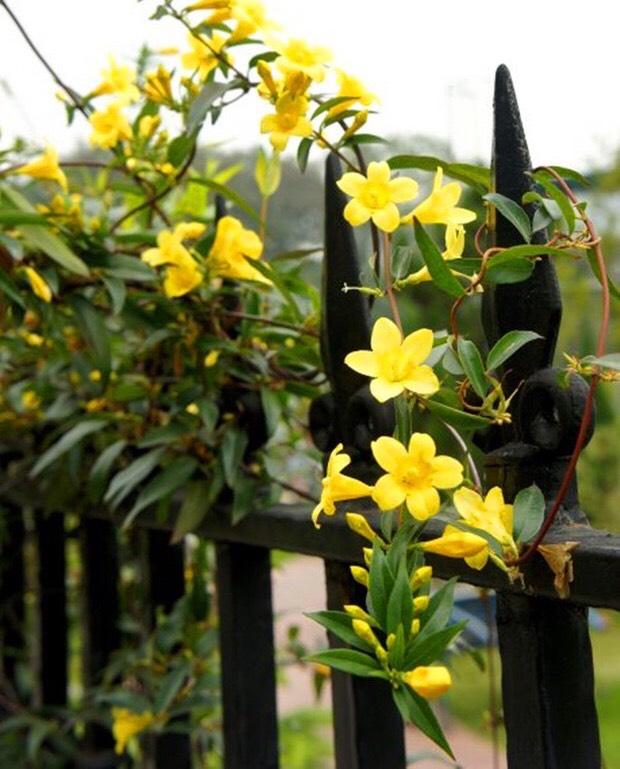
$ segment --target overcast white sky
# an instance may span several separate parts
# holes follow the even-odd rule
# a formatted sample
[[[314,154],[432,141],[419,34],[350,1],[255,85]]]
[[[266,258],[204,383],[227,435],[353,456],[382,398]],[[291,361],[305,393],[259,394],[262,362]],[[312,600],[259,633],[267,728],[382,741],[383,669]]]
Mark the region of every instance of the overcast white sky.
[[[406,0],[264,0],[273,18],[279,21],[286,32],[332,48],[336,64],[361,78],[381,98],[380,113],[367,128],[378,133],[423,133],[451,142],[460,160],[487,159],[490,151],[492,85],[495,66],[504,61],[512,71],[534,163],[556,163],[583,169],[593,161],[602,163],[620,143],[620,100],[616,91],[620,64],[617,15],[608,0],[591,0],[586,4],[572,0],[447,0],[432,2]],[[174,23],[148,21],[157,0],[8,0],[33,38],[64,79],[77,91],[87,91],[97,83],[108,53],[130,60],[144,40],[154,47],[174,44],[184,46],[184,36]],[[88,133],[78,118],[71,129],[65,127],[64,110],[54,97],[55,87],[0,7],[0,82],[0,124],[3,144],[17,133],[67,150]],[[256,141],[258,119],[264,110],[253,99],[203,134],[205,142],[231,136],[245,144]]]

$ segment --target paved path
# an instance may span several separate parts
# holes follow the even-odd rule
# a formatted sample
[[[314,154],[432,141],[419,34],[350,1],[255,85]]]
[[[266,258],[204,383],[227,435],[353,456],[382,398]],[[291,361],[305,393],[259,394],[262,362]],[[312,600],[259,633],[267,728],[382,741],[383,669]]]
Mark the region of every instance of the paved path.
[[[320,627],[303,616],[304,611],[319,610],[325,606],[325,588],[322,562],[318,559],[298,556],[287,561],[283,567],[273,572],[274,608],[277,616],[276,633],[278,644],[285,643],[287,628],[291,625],[299,625],[302,641],[310,648],[325,646],[325,635]],[[489,743],[485,740],[444,715],[442,723],[461,769],[506,769],[503,757],[498,765],[494,766]],[[309,671],[298,667],[287,667],[284,681],[278,688],[278,704],[281,714],[301,708],[317,706],[313,691]],[[408,754],[431,752],[436,753],[437,749],[416,730],[408,727],[406,738]],[[437,760],[424,760],[414,764],[415,769],[439,769],[447,764]],[[329,710],[330,704],[329,687],[326,686],[318,706]]]

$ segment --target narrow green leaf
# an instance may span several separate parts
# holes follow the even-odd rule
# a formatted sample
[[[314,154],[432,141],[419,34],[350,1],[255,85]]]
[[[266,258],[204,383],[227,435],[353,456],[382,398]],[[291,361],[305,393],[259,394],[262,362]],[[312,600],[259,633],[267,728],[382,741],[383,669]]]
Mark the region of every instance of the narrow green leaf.
[[[49,223],[46,217],[40,214],[23,211],[19,211],[14,209],[2,209],[0,212],[0,226],[11,228],[19,225],[30,224],[48,227]]]
[[[587,253],[587,257],[592,271],[599,283],[602,285],[601,276],[596,255],[593,249],[589,249]],[[607,271],[607,281],[610,294],[614,296],[615,299],[620,299],[620,291],[611,278],[611,277]]]
[[[441,629],[431,634],[420,640],[418,636],[412,638],[409,644],[403,665],[405,670],[409,670],[419,666],[424,666],[429,665],[441,658],[443,654],[455,638],[467,626],[467,619],[455,624]]]
[[[523,281],[530,277],[534,269],[535,265],[533,260],[524,258],[512,259],[505,263],[499,260],[494,263],[492,259],[485,275],[485,282],[496,284],[509,284],[518,283]]]
[[[118,315],[122,312],[127,294],[126,284],[122,280],[115,278],[102,276],[102,280],[106,287],[110,296],[112,307],[112,311],[114,315]]]
[[[66,453],[86,437],[97,432],[107,425],[108,423],[102,420],[93,420],[80,421],[69,430],[55,443],[42,454],[28,475],[33,478],[37,476],[46,468]]]
[[[282,416],[282,403],[280,397],[277,392],[269,388],[262,386],[260,390],[261,401],[267,425],[267,431],[270,438],[274,435],[280,424]]]
[[[317,117],[324,112],[330,110],[331,108],[343,103],[352,101],[352,97],[344,96],[338,96],[326,100],[319,105],[314,112],[311,117],[312,120]]]
[[[88,347],[94,365],[106,375],[110,372],[111,364],[111,349],[109,335],[102,314],[84,297],[77,294],[69,298],[68,302],[74,313],[74,318],[82,336]]]
[[[306,170],[308,162],[309,156],[310,151],[313,145],[312,139],[307,138],[303,138],[300,142],[298,147],[297,154],[297,160],[299,168],[302,173]]]
[[[490,169],[463,163],[448,163],[436,157],[431,156],[397,155],[387,160],[392,170],[415,168],[435,173],[438,167],[442,167],[445,175],[449,177],[465,183],[482,193],[488,192],[490,185]]]
[[[176,168],[180,168],[191,153],[195,145],[196,137],[194,133],[183,133],[172,140],[168,146],[167,153],[167,160]]]
[[[429,410],[439,418],[447,422],[454,427],[463,430],[476,430],[482,427],[488,427],[490,423],[489,420],[479,416],[465,412],[434,400],[429,400],[425,402]]]
[[[447,624],[452,614],[454,601],[454,591],[457,579],[453,578],[444,584],[441,588],[431,595],[428,607],[425,612],[421,615],[421,629],[418,637],[419,641],[425,640],[435,632],[444,628]]]
[[[17,287],[10,277],[0,269],[0,290],[5,294],[18,306],[23,309],[26,309],[26,305],[21,296]]]
[[[347,613],[339,611],[318,611],[320,612],[307,613],[304,615],[318,623],[346,643],[356,648],[366,652],[371,652],[372,648],[355,633],[352,627],[352,619]]]
[[[414,226],[415,238],[434,283],[440,289],[451,296],[458,298],[465,294],[464,289],[452,273],[437,246],[418,221],[414,218]]]
[[[375,677],[387,679],[387,675],[382,669],[376,659],[367,654],[355,650],[345,649],[333,649],[316,653],[304,658],[305,661],[321,663],[343,672],[364,677]]]
[[[611,370],[620,371],[620,353],[610,353],[603,356],[599,357],[593,355],[587,356],[582,359],[584,363],[599,366]]]
[[[376,541],[373,545],[373,551],[371,563],[369,570],[369,585],[368,596],[371,606],[370,613],[377,621],[382,628],[386,628],[388,602],[392,587],[384,553]]]
[[[256,499],[258,488],[258,480],[251,476],[243,473],[239,473],[236,480],[233,491],[233,502],[230,514],[231,525],[235,525],[254,509],[256,503]]]
[[[437,720],[426,700],[416,694],[403,684],[397,689],[392,690],[394,700],[404,720],[416,726],[429,738],[452,758],[455,758]]]
[[[89,271],[85,263],[73,253],[66,243],[48,229],[42,226],[22,224],[18,228],[28,243],[44,252],[52,259],[70,272],[88,277]],[[8,185],[0,183],[0,190],[11,202],[15,207],[24,212],[36,214],[36,210],[25,197]]]
[[[261,148],[259,148],[255,169],[255,180],[258,188],[262,196],[266,198],[272,196],[277,190],[280,184],[281,178],[281,166],[279,153],[275,150],[268,156],[266,152]]]
[[[213,473],[207,481],[200,480],[189,484],[183,504],[179,513],[171,540],[173,544],[179,541],[188,533],[196,530],[213,507],[225,485],[223,474],[219,466],[215,464]]]
[[[103,492],[105,483],[114,463],[127,445],[127,440],[121,439],[107,446],[97,459],[93,465],[90,472],[88,481],[87,492],[90,499],[94,501],[100,498]]]
[[[164,447],[159,447],[139,457],[128,466],[116,474],[112,479],[108,487],[104,496],[104,501],[110,503],[115,507],[143,480],[147,477],[156,466],[163,455],[165,451]]]
[[[192,101],[187,119],[187,130],[189,134],[195,134],[200,128],[210,107],[219,97],[223,95],[230,86],[229,83],[221,83],[210,81],[204,85],[196,98]]]
[[[195,176],[189,178],[190,182],[208,187],[234,203],[237,207],[258,223],[260,223],[260,216],[244,198],[237,192],[228,186],[217,182],[211,179],[207,179]]]
[[[545,500],[543,494],[536,484],[533,484],[527,488],[523,489],[516,495],[513,505],[513,536],[516,542],[529,542],[538,532],[544,519],[545,513]]]
[[[179,692],[190,671],[190,665],[189,661],[185,660],[175,669],[170,671],[162,680],[155,697],[153,708],[155,713],[164,713],[173,701]]]
[[[563,191],[550,179],[541,177],[535,174],[536,181],[542,186],[549,197],[557,204],[566,223],[567,230],[566,234],[572,234],[575,227],[575,211],[572,203]]]
[[[224,477],[229,488],[234,489],[235,484],[240,468],[245,450],[248,443],[248,438],[247,434],[236,426],[232,426],[226,432],[223,439],[220,453]]]
[[[525,345],[534,340],[544,338],[539,334],[532,331],[525,331],[515,330],[507,333],[497,341],[490,351],[487,357],[486,366],[487,370],[496,370],[515,353]]]
[[[408,574],[406,566],[406,555],[400,559],[396,577],[388,601],[386,617],[386,624],[385,628],[388,634],[397,632],[398,625],[402,623],[406,629],[408,636],[413,616],[413,607],[411,589],[409,583]]]
[[[519,232],[526,243],[530,242],[532,232],[531,225],[527,212],[517,203],[511,199],[499,193],[494,193],[490,192],[482,197],[497,208],[501,215],[505,217]]]
[[[457,345],[459,360],[470,383],[475,392],[480,398],[484,399],[489,386],[489,382],[486,377],[484,366],[480,352],[473,341],[459,337]]]

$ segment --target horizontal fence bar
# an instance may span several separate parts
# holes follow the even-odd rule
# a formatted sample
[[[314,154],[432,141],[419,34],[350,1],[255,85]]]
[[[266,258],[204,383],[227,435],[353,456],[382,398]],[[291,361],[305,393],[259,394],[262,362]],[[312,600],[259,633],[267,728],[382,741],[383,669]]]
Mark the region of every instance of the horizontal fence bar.
[[[196,532],[205,538],[221,542],[230,542],[284,550],[321,558],[351,563],[361,563],[362,539],[350,531],[341,515],[323,519],[321,530],[315,530],[310,519],[310,508],[304,505],[282,505],[252,512],[234,526],[230,523],[226,509],[211,512]],[[570,601],[577,604],[620,610],[620,536],[585,526],[576,524],[555,527],[546,537],[545,543],[576,542],[577,546],[573,553],[574,579],[570,587]],[[510,584],[506,576],[491,564],[481,571],[470,569],[461,559],[450,559],[428,554],[427,562],[433,566],[435,575],[443,579],[457,577],[465,583],[490,589],[534,596],[557,598],[551,571],[540,556],[536,556],[523,567],[525,588],[518,583]],[[435,518],[427,522],[422,539],[431,539],[441,535],[446,522]],[[373,526],[378,523],[378,513],[375,508],[358,504],[350,504],[347,509],[364,513]],[[150,528],[172,529],[173,523],[160,524],[146,513],[134,525]],[[94,515],[108,517],[104,511],[96,511]]]

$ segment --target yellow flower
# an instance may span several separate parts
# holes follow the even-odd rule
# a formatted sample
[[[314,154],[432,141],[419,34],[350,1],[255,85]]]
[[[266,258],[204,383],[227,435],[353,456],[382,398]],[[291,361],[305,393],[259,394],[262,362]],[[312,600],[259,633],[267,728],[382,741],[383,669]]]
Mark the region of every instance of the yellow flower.
[[[199,75],[202,79],[206,79],[210,72],[218,66],[222,60],[230,63],[232,62],[222,50],[226,44],[230,41],[229,37],[216,32],[211,38],[204,36],[197,37],[191,34],[188,37],[188,41],[192,50],[182,55],[181,59],[183,67],[192,70],[198,70]]]
[[[231,20],[237,21],[237,26],[230,40],[237,41],[249,37],[257,31],[273,29],[275,25],[267,18],[265,6],[258,0],[201,0],[188,7],[186,11],[203,10],[213,10],[212,14],[207,18],[206,23],[210,25],[217,24]]]
[[[422,547],[424,551],[452,558],[463,558],[470,567],[479,570],[485,566],[489,557],[490,549],[489,544],[486,539],[472,532],[466,532],[454,526],[447,525],[441,537],[423,543]]]
[[[93,113],[89,119],[91,125],[93,130],[89,139],[92,145],[105,149],[109,149],[115,146],[119,141],[131,139],[132,135],[131,128],[127,119],[121,111],[119,103],[114,102],[104,110]]]
[[[347,454],[342,453],[343,446],[340,442],[331,453],[327,465],[326,474],[322,481],[322,489],[320,501],[315,507],[312,513],[312,520],[316,528],[319,528],[318,517],[322,511],[329,516],[334,515],[336,511],[335,503],[342,501],[356,499],[370,495],[372,491],[371,487],[359,480],[342,474],[343,469],[350,464],[351,460]]]
[[[274,50],[281,55],[276,60],[276,66],[285,74],[295,72],[302,72],[316,82],[322,82],[325,76],[325,64],[331,60],[332,56],[331,51],[324,47],[314,47],[300,39],[290,39],[287,43],[272,41]]]
[[[53,214],[50,220],[50,225],[61,221],[68,226],[75,229],[82,228],[83,224],[81,206],[82,196],[75,193],[70,195],[68,201],[60,194],[54,195],[48,205],[42,204],[37,204],[37,209],[40,213],[47,214]]]
[[[452,261],[461,257],[464,249],[465,241],[465,231],[463,225],[453,224],[448,224],[445,233],[445,249],[442,254],[444,261]],[[415,285],[419,283],[432,280],[431,276],[426,265],[414,273],[398,281],[398,286],[401,288],[411,285]]]
[[[130,739],[146,729],[153,723],[155,719],[151,711],[145,711],[141,713],[134,712],[125,708],[112,708],[111,712],[113,721],[112,730],[113,736],[116,742],[115,751],[119,756],[125,751],[127,743]]]
[[[376,95],[368,91],[359,79],[352,76],[341,70],[338,70],[337,75],[339,89],[336,96],[341,98],[350,97],[329,109],[329,115],[332,117],[352,108],[357,103],[367,107],[377,100]]]
[[[23,336],[25,342],[30,346],[35,347],[39,347],[43,345],[45,340],[41,335],[34,333],[25,333]]]
[[[209,368],[215,366],[220,355],[221,350],[214,349],[207,354],[204,359],[204,367]]]
[[[249,263],[247,259],[258,260],[263,252],[263,244],[256,233],[243,227],[242,223],[233,216],[224,216],[218,221],[215,239],[207,260],[207,265],[211,276],[234,279],[251,280],[268,284],[272,283]]]
[[[17,168],[13,173],[29,176],[33,178],[56,181],[60,185],[63,190],[67,191],[67,179],[58,162],[58,154],[53,147],[48,145],[41,156],[30,162]]]
[[[199,406],[195,403],[192,402],[186,406],[185,410],[188,414],[192,415],[197,416],[200,412]]]
[[[422,224],[444,224],[461,225],[474,221],[476,217],[475,212],[457,206],[462,191],[459,182],[450,182],[442,187],[443,175],[443,169],[438,167],[435,176],[431,194],[402,219],[402,223],[411,223],[414,217]]]
[[[159,65],[157,70],[146,74],[146,79],[143,87],[143,91],[146,97],[151,101],[157,103],[171,103],[173,99],[171,87],[171,74],[163,65]]]
[[[126,104],[137,101],[140,97],[140,93],[135,83],[136,76],[134,70],[129,67],[117,64],[113,56],[109,56],[109,69],[102,71],[102,83],[93,91],[94,95],[112,94],[116,94],[120,104]]]
[[[502,489],[496,486],[490,489],[484,499],[476,492],[467,488],[461,488],[454,493],[453,498],[455,506],[461,517],[471,526],[487,532],[502,545],[504,549],[512,553],[517,553],[517,548],[512,535],[513,529],[513,506],[504,502]]]
[[[51,302],[52,294],[51,290],[48,284],[34,268],[30,267],[25,267],[25,271],[33,292],[37,297],[47,303]]]
[[[305,116],[308,106],[308,101],[303,95],[294,96],[290,93],[285,93],[276,100],[275,113],[264,116],[261,121],[260,128],[261,133],[269,133],[272,146],[279,151],[283,151],[286,147],[291,136],[305,137],[311,135],[313,130],[310,120]]]
[[[429,329],[419,329],[403,338],[396,324],[386,317],[381,317],[375,322],[371,337],[371,350],[362,350],[349,353],[345,358],[345,364],[357,372],[372,378],[370,389],[373,396],[380,402],[384,402],[399,395],[405,390],[424,396],[430,396],[439,389],[439,382],[431,367],[423,364],[433,348],[433,332]]]
[[[144,115],[139,122],[139,135],[143,138],[147,139],[151,137],[161,122],[161,118],[157,115]]]
[[[463,466],[455,459],[445,455],[436,456],[436,447],[431,435],[413,432],[407,449],[400,441],[388,436],[382,436],[370,444],[375,460],[386,473],[376,483],[371,496],[382,510],[391,510],[405,502],[410,514],[418,520],[425,520],[437,513],[440,506],[440,499],[437,489],[453,488],[461,484],[463,479]]]
[[[403,681],[413,689],[419,695],[427,699],[431,699],[439,697],[448,691],[452,683],[450,673],[447,668],[440,666],[428,667],[424,666],[420,666],[402,675]]]
[[[27,390],[22,393],[21,398],[22,407],[26,410],[31,411],[37,410],[41,403],[40,397],[32,390]]]
[[[202,281],[202,274],[197,263],[182,243],[182,240],[199,237],[205,229],[201,223],[181,223],[175,227],[174,231],[163,230],[157,237],[157,247],[146,250],[141,257],[143,261],[153,267],[167,265],[164,283],[164,293],[170,298],[181,296],[196,288]]]
[[[102,379],[102,372],[98,369],[94,369],[89,372],[88,377],[91,382],[96,383],[100,382]]]
[[[359,226],[371,219],[378,228],[386,232],[393,232],[400,225],[400,214],[396,204],[406,202],[416,197],[418,192],[418,184],[414,180],[404,177],[390,179],[390,169],[388,163],[373,161],[369,163],[366,177],[356,172],[345,173],[337,183],[340,189],[353,198],[346,206],[344,212],[345,219],[353,226]]]

